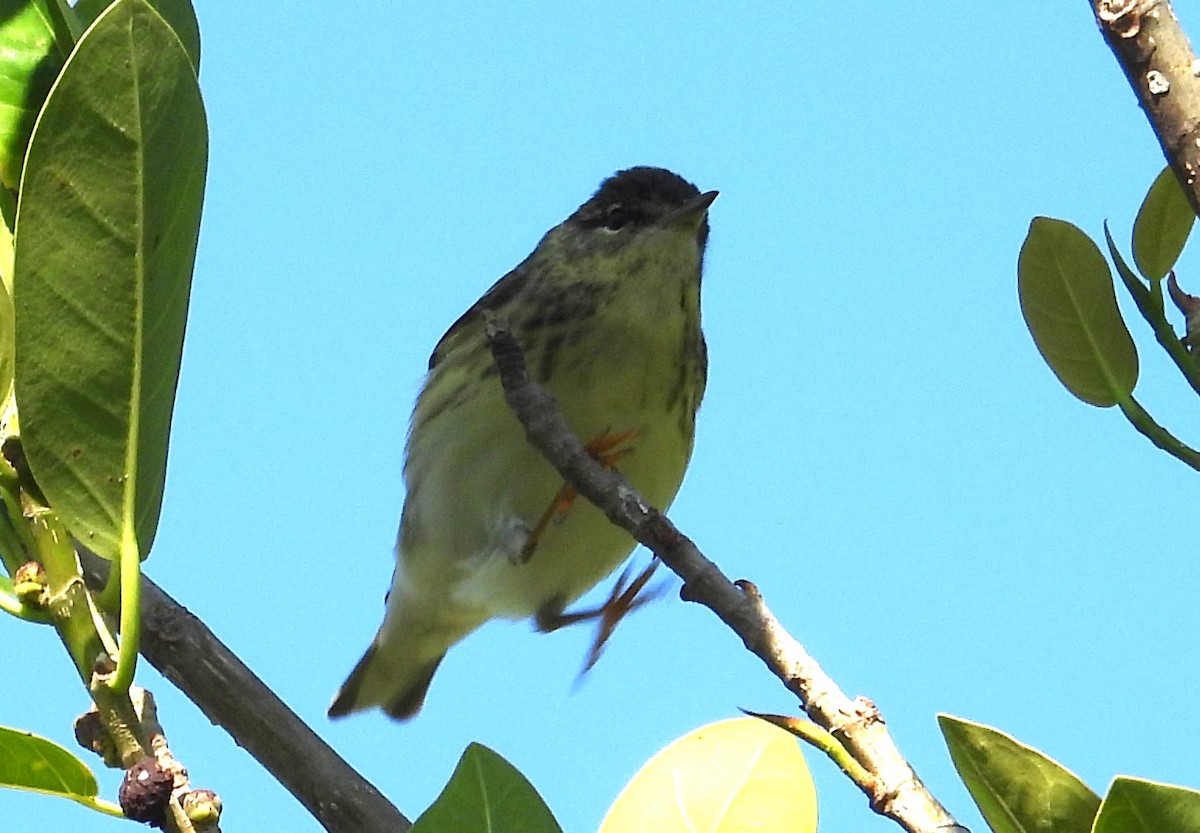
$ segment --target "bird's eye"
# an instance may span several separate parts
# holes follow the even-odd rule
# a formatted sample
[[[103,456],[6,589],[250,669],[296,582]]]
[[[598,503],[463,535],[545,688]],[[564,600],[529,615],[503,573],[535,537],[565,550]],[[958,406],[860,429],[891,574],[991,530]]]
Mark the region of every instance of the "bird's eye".
[[[625,207],[620,204],[615,204],[608,209],[605,216],[604,223],[605,228],[611,231],[618,231],[630,222],[631,218],[631,214]]]

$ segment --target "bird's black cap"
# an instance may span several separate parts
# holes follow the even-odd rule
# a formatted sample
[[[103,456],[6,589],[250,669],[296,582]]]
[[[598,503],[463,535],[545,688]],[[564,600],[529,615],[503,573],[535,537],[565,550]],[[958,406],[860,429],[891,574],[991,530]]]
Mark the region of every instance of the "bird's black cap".
[[[623,224],[645,226],[667,215],[698,197],[701,193],[695,185],[669,170],[656,167],[640,166],[620,171],[604,180],[593,196],[568,218],[566,222],[587,228],[606,226],[613,230]]]

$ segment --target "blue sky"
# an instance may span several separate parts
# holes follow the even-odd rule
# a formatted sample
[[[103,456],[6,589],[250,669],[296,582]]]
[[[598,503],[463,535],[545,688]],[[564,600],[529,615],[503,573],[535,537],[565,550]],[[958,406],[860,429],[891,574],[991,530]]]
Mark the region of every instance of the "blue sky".
[[[567,832],[594,830],[622,785],[651,754],[687,730],[745,709],[790,713],[796,704],[708,611],[670,597],[627,620],[583,686],[572,687],[592,633],[579,628],[539,637],[525,623],[489,625],[450,653],[417,720],[400,726],[373,715],[329,724],[323,710],[379,623],[403,492],[400,474],[407,418],[429,353],[446,326],[614,170],[636,164],[666,165],[721,196],[714,205],[703,301],[712,367],[692,467],[671,515],[729,575],[754,580],[779,617],[850,694],[871,696],[928,786],[973,830],[984,827],[953,772],[934,720],[940,710],[997,725],[1061,760],[1099,791],[1119,772],[1193,786],[1200,728],[1186,718],[1200,685],[1194,510],[1200,476],[1153,448],[1113,410],[1094,410],[1071,398],[1041,361],[1018,313],[1016,253],[1034,214],[1065,217],[1097,236],[1106,217],[1125,246],[1137,204],[1163,163],[1155,141],[1083,2],[1040,4],[1032,17],[993,5],[848,3],[833,10],[793,4],[560,4],[230,3],[196,0],[203,36],[202,83],[212,133],[209,180],[160,533],[146,571],[202,618],[337,749],[413,818],[434,798],[467,743],[480,740],[513,761],[539,789]],[[190,703],[143,665],[173,746],[197,781],[224,796],[228,829],[318,829],[299,805]],[[43,679],[0,678],[4,721],[67,742],[85,699],[52,633],[0,620],[4,640],[50,656]],[[1130,318],[1143,358],[1139,400],[1186,441],[1199,442],[1194,402],[1147,332]],[[129,829],[62,801],[2,792],[5,831]],[[890,831],[832,765],[811,754],[825,831]],[[1179,279],[1200,295],[1195,257],[1185,252]]]

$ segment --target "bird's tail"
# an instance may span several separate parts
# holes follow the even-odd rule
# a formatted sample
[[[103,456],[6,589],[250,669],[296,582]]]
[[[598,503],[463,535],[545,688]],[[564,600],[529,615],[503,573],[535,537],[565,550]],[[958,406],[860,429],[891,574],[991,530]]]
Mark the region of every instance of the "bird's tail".
[[[398,720],[406,720],[416,715],[422,706],[434,674],[445,654],[444,649],[430,659],[391,641],[385,648],[381,643],[382,632],[367,650],[338,692],[328,710],[328,716],[332,718],[342,717],[357,711],[378,707],[391,717]]]
[[[463,611],[452,605],[441,602],[438,594],[417,592],[403,583],[390,594],[384,622],[372,643],[339,691],[328,711],[330,717],[340,717],[354,712],[379,707],[393,719],[404,720],[415,716],[421,708],[433,676],[449,648],[478,627],[488,617],[481,611]]]

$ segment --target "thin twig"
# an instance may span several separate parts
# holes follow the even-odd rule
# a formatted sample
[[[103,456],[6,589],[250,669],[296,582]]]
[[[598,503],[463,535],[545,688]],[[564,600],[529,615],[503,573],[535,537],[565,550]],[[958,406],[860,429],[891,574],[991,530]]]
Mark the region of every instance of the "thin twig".
[[[757,589],[747,581],[734,583],[656,508],[647,504],[619,472],[601,466],[574,436],[559,411],[553,396],[530,378],[523,355],[506,322],[491,313],[484,318],[488,342],[504,388],[506,400],[526,430],[527,438],[577,491],[648,548],[683,580],[682,599],[701,603],[719,616],[796,696],[811,719],[832,734],[872,777],[859,785],[869,797],[873,809],[893,819],[911,833],[962,830],[945,808],[931,795],[897,749],[874,705],[864,698],[851,701],[771,614]]]
[[[222,727],[308,809],[329,833],[404,833],[412,824],[377,790],[342,759],[297,716],[198,619],[143,575],[142,580],[142,655],[202,710],[213,723]],[[80,554],[89,582],[103,586],[110,563],[84,551]]]

